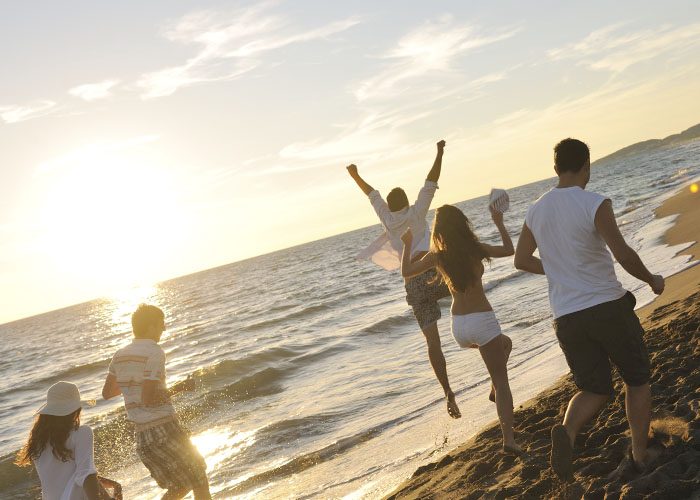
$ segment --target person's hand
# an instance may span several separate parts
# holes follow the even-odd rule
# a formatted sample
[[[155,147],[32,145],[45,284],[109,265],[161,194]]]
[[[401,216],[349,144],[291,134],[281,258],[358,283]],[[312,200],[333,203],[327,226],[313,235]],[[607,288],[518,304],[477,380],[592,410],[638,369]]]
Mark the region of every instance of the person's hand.
[[[410,228],[406,230],[406,231],[401,237],[401,239],[405,246],[410,247],[412,243],[413,236],[412,235],[411,229]]]
[[[492,219],[496,225],[500,225],[503,224],[503,213],[497,210],[493,207],[489,205],[489,209],[491,214]]]
[[[665,281],[662,275],[653,275],[651,280],[649,284],[653,291],[656,295],[660,295],[664,291],[665,285]]]
[[[437,148],[439,152],[441,152],[443,151],[446,144],[444,140],[440,140],[437,144]]]
[[[357,175],[358,173],[358,169],[356,165],[355,164],[351,164],[346,167],[346,168],[350,175],[353,176]]]

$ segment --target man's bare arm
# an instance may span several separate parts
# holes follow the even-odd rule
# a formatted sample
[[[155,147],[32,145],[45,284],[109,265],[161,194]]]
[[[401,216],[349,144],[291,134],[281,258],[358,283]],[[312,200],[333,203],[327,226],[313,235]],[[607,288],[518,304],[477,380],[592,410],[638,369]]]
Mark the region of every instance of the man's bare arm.
[[[437,143],[437,152],[435,160],[433,165],[426,178],[426,180],[434,182],[438,182],[441,172],[442,159],[444,151],[445,144],[446,144],[444,140],[442,140]]]
[[[113,397],[117,396],[121,394],[121,390],[117,382],[116,376],[110,373],[107,377],[103,386],[102,393],[103,399],[107,400]]]
[[[658,275],[653,275],[645,266],[638,255],[625,241],[620,231],[616,221],[610,200],[605,200],[599,207],[596,213],[594,222],[598,232],[610,249],[615,258],[626,271],[636,278],[650,285],[655,294],[659,294],[663,292],[664,288],[664,280],[662,276]]]
[[[346,167],[351,177],[352,177],[363,192],[367,195],[375,189],[361,178],[358,172],[357,166],[353,164]]]
[[[517,269],[536,274],[545,274],[541,260],[533,255],[537,247],[537,244],[534,236],[525,223],[523,226],[518,242],[515,253],[514,264]]]

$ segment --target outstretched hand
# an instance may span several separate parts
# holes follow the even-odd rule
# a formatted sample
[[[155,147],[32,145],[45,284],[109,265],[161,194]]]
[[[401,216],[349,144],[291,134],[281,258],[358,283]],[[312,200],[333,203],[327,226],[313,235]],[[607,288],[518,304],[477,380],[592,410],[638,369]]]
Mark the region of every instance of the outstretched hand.
[[[437,143],[437,147],[438,151],[442,152],[443,151],[446,144],[445,140],[441,140]]]
[[[406,230],[406,231],[401,237],[401,239],[405,246],[410,247],[412,243],[413,238],[412,233],[410,228]]]
[[[350,175],[352,176],[357,175],[358,171],[358,169],[356,165],[355,164],[351,164],[346,167],[346,168]]]

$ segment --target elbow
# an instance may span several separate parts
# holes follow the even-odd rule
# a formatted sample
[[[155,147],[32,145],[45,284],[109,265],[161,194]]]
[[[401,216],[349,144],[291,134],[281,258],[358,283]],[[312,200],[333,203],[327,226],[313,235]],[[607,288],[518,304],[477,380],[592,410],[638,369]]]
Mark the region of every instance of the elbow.
[[[516,253],[514,259],[514,267],[519,270],[524,270],[524,265],[522,257]]]
[[[508,257],[513,256],[515,255],[515,251],[513,247],[512,246],[510,247],[506,247],[505,250],[505,254],[504,256]]]
[[[102,397],[104,400],[108,400],[113,396],[107,388],[108,387],[103,387],[102,392]]]

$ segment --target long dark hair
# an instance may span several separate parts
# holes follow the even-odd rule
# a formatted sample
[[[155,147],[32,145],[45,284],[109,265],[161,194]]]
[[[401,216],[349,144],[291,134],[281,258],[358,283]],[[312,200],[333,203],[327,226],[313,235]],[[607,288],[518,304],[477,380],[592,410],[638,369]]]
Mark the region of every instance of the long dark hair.
[[[443,205],[436,210],[432,233],[431,250],[437,257],[437,267],[442,278],[451,290],[463,292],[480,277],[479,270],[481,261],[490,259],[479,243],[478,238],[474,233],[470,222],[461,210],[451,205]]]
[[[15,464],[19,466],[26,466],[31,464],[33,460],[37,460],[49,443],[52,447],[52,451],[55,457],[61,461],[66,462],[74,458],[72,451],[66,447],[66,442],[71,431],[76,430],[80,424],[80,418],[81,408],[66,416],[59,416],[40,414],[36,417],[27,442],[17,454]]]

